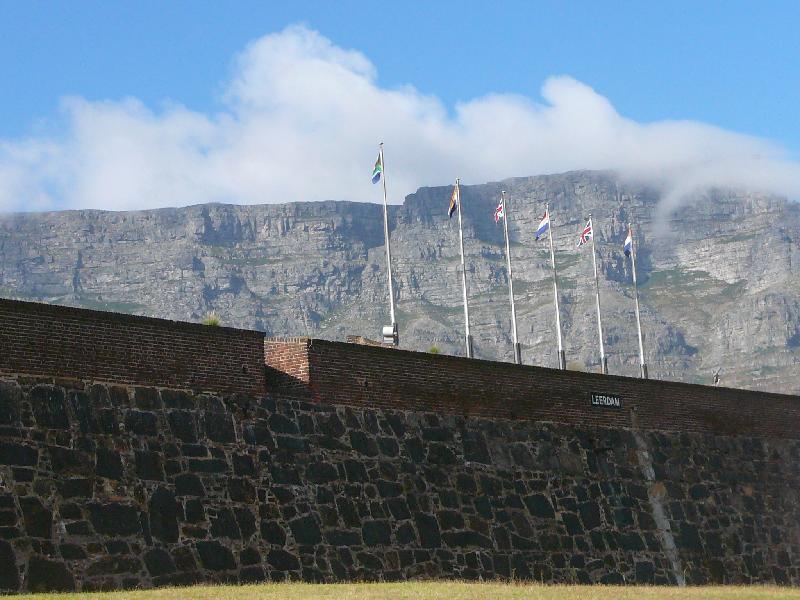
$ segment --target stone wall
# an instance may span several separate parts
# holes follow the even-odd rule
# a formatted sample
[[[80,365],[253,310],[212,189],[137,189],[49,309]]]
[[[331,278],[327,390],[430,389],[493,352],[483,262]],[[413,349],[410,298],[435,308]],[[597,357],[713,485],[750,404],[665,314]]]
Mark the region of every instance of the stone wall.
[[[266,343],[267,375],[260,345],[253,360],[255,334],[178,324],[150,319],[116,320],[113,315],[24,304],[16,315],[10,303],[0,303],[3,340],[12,340],[0,357],[0,591],[97,590],[213,582],[384,580],[419,578],[509,578],[559,582],[690,584],[711,582],[800,584],[800,446],[796,398],[549,370],[310,340]],[[189,359],[176,380],[167,368],[152,370],[154,382],[122,360],[136,339],[164,342],[163,361]],[[592,408],[587,399],[592,391],[621,395],[623,408]],[[92,338],[100,350],[88,357],[66,356],[59,365],[55,348],[88,349]],[[207,354],[218,361],[203,362],[202,377],[192,376],[191,360],[205,361]],[[76,332],[84,332],[79,345],[60,345]],[[41,347],[41,362],[31,349]]]
[[[800,442],[693,433],[675,434],[339,406],[271,397],[217,396],[163,388],[131,387],[84,382],[67,387],[47,379],[5,378],[0,385],[0,590],[17,591],[108,589],[196,583],[300,579],[318,581],[424,578],[515,578],[562,582],[646,583],[765,582],[799,584],[800,532]]]

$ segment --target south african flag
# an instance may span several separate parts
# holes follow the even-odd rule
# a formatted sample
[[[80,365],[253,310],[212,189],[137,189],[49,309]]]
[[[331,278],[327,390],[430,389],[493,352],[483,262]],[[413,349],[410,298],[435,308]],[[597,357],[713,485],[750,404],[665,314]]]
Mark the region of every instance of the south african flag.
[[[375,184],[379,182],[381,178],[383,170],[382,157],[381,153],[379,153],[378,157],[374,166],[372,177],[372,183]]]

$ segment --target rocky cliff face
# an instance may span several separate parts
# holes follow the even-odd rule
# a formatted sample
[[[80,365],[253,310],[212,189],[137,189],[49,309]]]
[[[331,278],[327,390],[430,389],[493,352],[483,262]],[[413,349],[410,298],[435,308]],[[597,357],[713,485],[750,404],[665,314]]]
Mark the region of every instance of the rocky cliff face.
[[[491,218],[502,188],[509,194],[509,226],[520,339],[526,364],[557,365],[548,248],[532,236],[547,201],[552,208],[565,348],[570,367],[597,370],[599,364],[590,248],[576,249],[575,243],[589,211],[594,215],[606,351],[611,373],[637,375],[638,357],[630,267],[621,250],[627,221],[635,222],[646,359],[652,377],[709,383],[719,367],[723,385],[800,394],[800,211],[797,205],[778,197],[721,190],[700,193],[679,213],[661,216],[658,190],[619,179],[611,173],[577,172],[560,175],[523,178],[462,188],[471,319],[477,357],[513,360],[502,227]],[[307,335],[340,340],[350,333],[378,339],[381,325],[389,323],[381,206],[343,202],[248,206],[212,205],[123,213],[88,211],[12,215],[0,219],[0,295],[184,320],[197,320],[214,310],[226,325],[265,330],[270,335]],[[447,354],[464,352],[457,223],[445,217],[450,188],[423,188],[390,210],[390,221],[401,346],[424,351],[434,345]]]

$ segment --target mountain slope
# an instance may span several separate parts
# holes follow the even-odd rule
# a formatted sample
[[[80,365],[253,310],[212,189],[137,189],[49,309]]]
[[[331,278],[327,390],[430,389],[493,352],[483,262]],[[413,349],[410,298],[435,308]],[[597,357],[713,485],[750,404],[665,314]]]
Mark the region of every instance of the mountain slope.
[[[601,171],[559,174],[462,187],[471,322],[477,357],[513,360],[502,227],[491,218],[502,188],[508,193],[519,334],[526,364],[556,365],[551,270],[546,242],[535,242],[532,234],[548,201],[553,215],[565,349],[571,368],[599,368],[590,249],[574,246],[589,210],[594,215],[606,350],[611,373],[638,375],[638,354],[629,267],[621,251],[627,221],[635,222],[646,358],[652,377],[708,383],[719,367],[724,385],[800,394],[800,212],[797,205],[777,197],[718,189],[696,196],[679,214],[660,216],[658,191]],[[214,205],[132,212],[76,211],[13,215],[0,219],[0,295],[185,320],[196,320],[215,310],[226,325],[262,329],[270,335],[309,335],[339,340],[351,333],[377,339],[388,314],[381,205],[333,202],[246,206]],[[401,346],[424,351],[434,344],[446,353],[463,353],[463,310],[461,304],[457,223],[445,217],[450,188],[423,188],[389,210]]]

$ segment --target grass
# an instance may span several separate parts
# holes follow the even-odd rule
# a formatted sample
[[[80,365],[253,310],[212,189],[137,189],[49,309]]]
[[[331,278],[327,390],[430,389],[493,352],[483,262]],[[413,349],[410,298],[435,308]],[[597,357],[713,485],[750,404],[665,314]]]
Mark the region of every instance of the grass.
[[[215,312],[211,312],[202,317],[201,324],[209,326],[216,327],[220,326],[221,322],[219,317]]]
[[[206,249],[206,255],[217,259],[224,263],[242,267],[250,266],[251,267],[282,263],[287,262],[286,257],[244,256],[236,256],[236,249],[222,246],[208,246]]]
[[[735,243],[744,241],[748,241],[756,238],[758,234],[752,233],[741,233],[728,236],[721,236],[715,239],[715,242],[724,244],[727,243]]]
[[[677,311],[681,316],[704,323],[715,317],[720,311],[720,306],[738,301],[746,291],[746,281],[741,281],[731,284],[714,278],[706,271],[672,269],[652,272],[649,278],[639,288],[642,299],[646,302],[665,312]]]
[[[580,586],[502,583],[426,582],[405,582],[401,583],[320,584],[285,583],[238,586],[201,586],[186,588],[163,588],[155,590],[98,593],[92,594],[37,594],[25,596],[31,600],[69,600],[81,598],[100,599],[164,600],[171,599],[201,600],[256,599],[306,600],[317,598],[327,598],[339,600],[416,599],[439,599],[455,600],[478,599],[578,600],[661,600],[693,599],[700,600],[755,600],[800,599],[800,589],[771,586],[711,586],[680,588],[674,587],[624,586]]]

